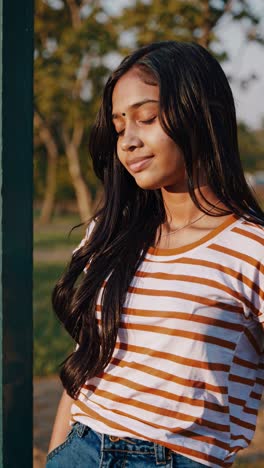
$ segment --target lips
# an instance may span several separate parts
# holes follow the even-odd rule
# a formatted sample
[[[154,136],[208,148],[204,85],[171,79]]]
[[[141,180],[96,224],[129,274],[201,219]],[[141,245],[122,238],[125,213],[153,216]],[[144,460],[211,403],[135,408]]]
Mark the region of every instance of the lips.
[[[127,162],[127,165],[132,172],[138,172],[142,170],[146,167],[147,167],[151,160],[154,156],[152,155],[148,156],[146,156],[135,158],[132,159]]]

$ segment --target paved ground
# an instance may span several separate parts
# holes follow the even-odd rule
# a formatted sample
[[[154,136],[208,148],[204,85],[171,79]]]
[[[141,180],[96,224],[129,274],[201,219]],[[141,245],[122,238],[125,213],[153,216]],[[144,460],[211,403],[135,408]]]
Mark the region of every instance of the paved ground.
[[[62,390],[58,377],[50,377],[48,378],[40,378],[34,380],[34,468],[45,468],[45,458],[48,446],[52,426],[56,409]],[[264,400],[260,411],[257,429],[255,436],[249,449],[242,451],[240,457],[246,463],[245,467],[249,468],[255,461],[254,467],[264,467],[264,440],[263,436],[264,432]]]
[[[47,452],[51,431],[56,410],[62,392],[62,388],[59,379],[56,377],[51,377],[47,378],[40,378],[34,379],[34,468],[44,468],[45,464],[45,457]]]

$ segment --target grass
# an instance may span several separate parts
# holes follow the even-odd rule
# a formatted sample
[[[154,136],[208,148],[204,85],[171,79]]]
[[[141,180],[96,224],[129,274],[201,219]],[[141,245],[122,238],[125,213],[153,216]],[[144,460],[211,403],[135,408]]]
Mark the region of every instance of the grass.
[[[34,241],[34,248],[48,249],[48,250],[56,248],[67,247],[73,247],[77,245],[80,238],[79,230],[76,230],[71,233],[70,237],[67,233],[55,232],[46,234],[42,232],[38,234],[38,235]]]
[[[34,271],[34,335],[34,375],[42,376],[57,373],[59,364],[67,355],[72,347],[71,340],[53,313],[51,303],[51,292],[63,269],[63,265],[44,263],[35,266]]]
[[[74,230],[69,238],[68,233],[71,228],[78,223],[78,218],[64,217],[55,218],[53,223],[47,227],[35,226],[34,243],[34,278],[33,307],[34,313],[33,317],[34,323],[34,376],[45,376],[58,373],[60,364],[72,350],[74,345],[72,341],[55,316],[51,304],[51,296],[52,290],[56,282],[62,273],[70,257],[71,252],[79,243],[83,235],[85,229],[84,227]],[[56,255],[55,262],[53,256],[55,251]]]
[[[79,224],[79,218],[75,216],[69,215],[71,216],[65,216],[55,217],[52,223],[46,226],[40,226],[35,222],[34,237],[34,249],[42,248],[40,249],[46,248],[48,252],[52,248],[72,247],[73,249],[79,241],[85,229],[84,225],[74,229],[70,232],[72,228],[73,228]]]

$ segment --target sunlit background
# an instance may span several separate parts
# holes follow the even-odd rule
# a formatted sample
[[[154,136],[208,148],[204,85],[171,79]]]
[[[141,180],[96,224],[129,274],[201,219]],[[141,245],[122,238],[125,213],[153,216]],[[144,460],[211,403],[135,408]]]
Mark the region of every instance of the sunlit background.
[[[263,106],[264,86],[264,0],[43,0],[35,0],[35,47],[34,180],[34,329],[35,336],[34,361],[35,414],[34,419],[34,468],[45,467],[45,456],[56,407],[61,390],[58,378],[59,365],[73,348],[73,343],[59,325],[52,312],[50,300],[52,288],[70,258],[71,252],[81,240],[85,227],[77,228],[68,238],[68,233],[73,226],[88,220],[101,196],[101,188],[93,174],[87,148],[90,129],[97,111],[106,78],[122,57],[138,46],[157,40],[172,39],[197,42],[210,50],[220,61],[228,77],[234,94],[237,111],[239,139],[242,162],[249,181],[263,204],[264,197],[264,114]],[[262,409],[256,435],[252,444],[235,465],[250,468],[264,468],[264,449],[263,445],[264,417]]]

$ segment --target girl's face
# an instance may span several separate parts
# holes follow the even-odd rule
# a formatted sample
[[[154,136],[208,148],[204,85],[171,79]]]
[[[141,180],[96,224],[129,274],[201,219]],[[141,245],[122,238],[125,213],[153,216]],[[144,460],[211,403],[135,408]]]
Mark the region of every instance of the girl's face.
[[[172,139],[163,131],[158,117],[159,107],[159,89],[158,85],[149,84],[143,81],[142,74],[134,67],[120,78],[115,86],[112,97],[113,123],[118,135],[117,146],[117,154],[120,161],[135,180],[138,186],[144,189],[159,189],[166,188],[171,191],[179,192],[187,190],[187,186],[184,160],[182,152]]]

